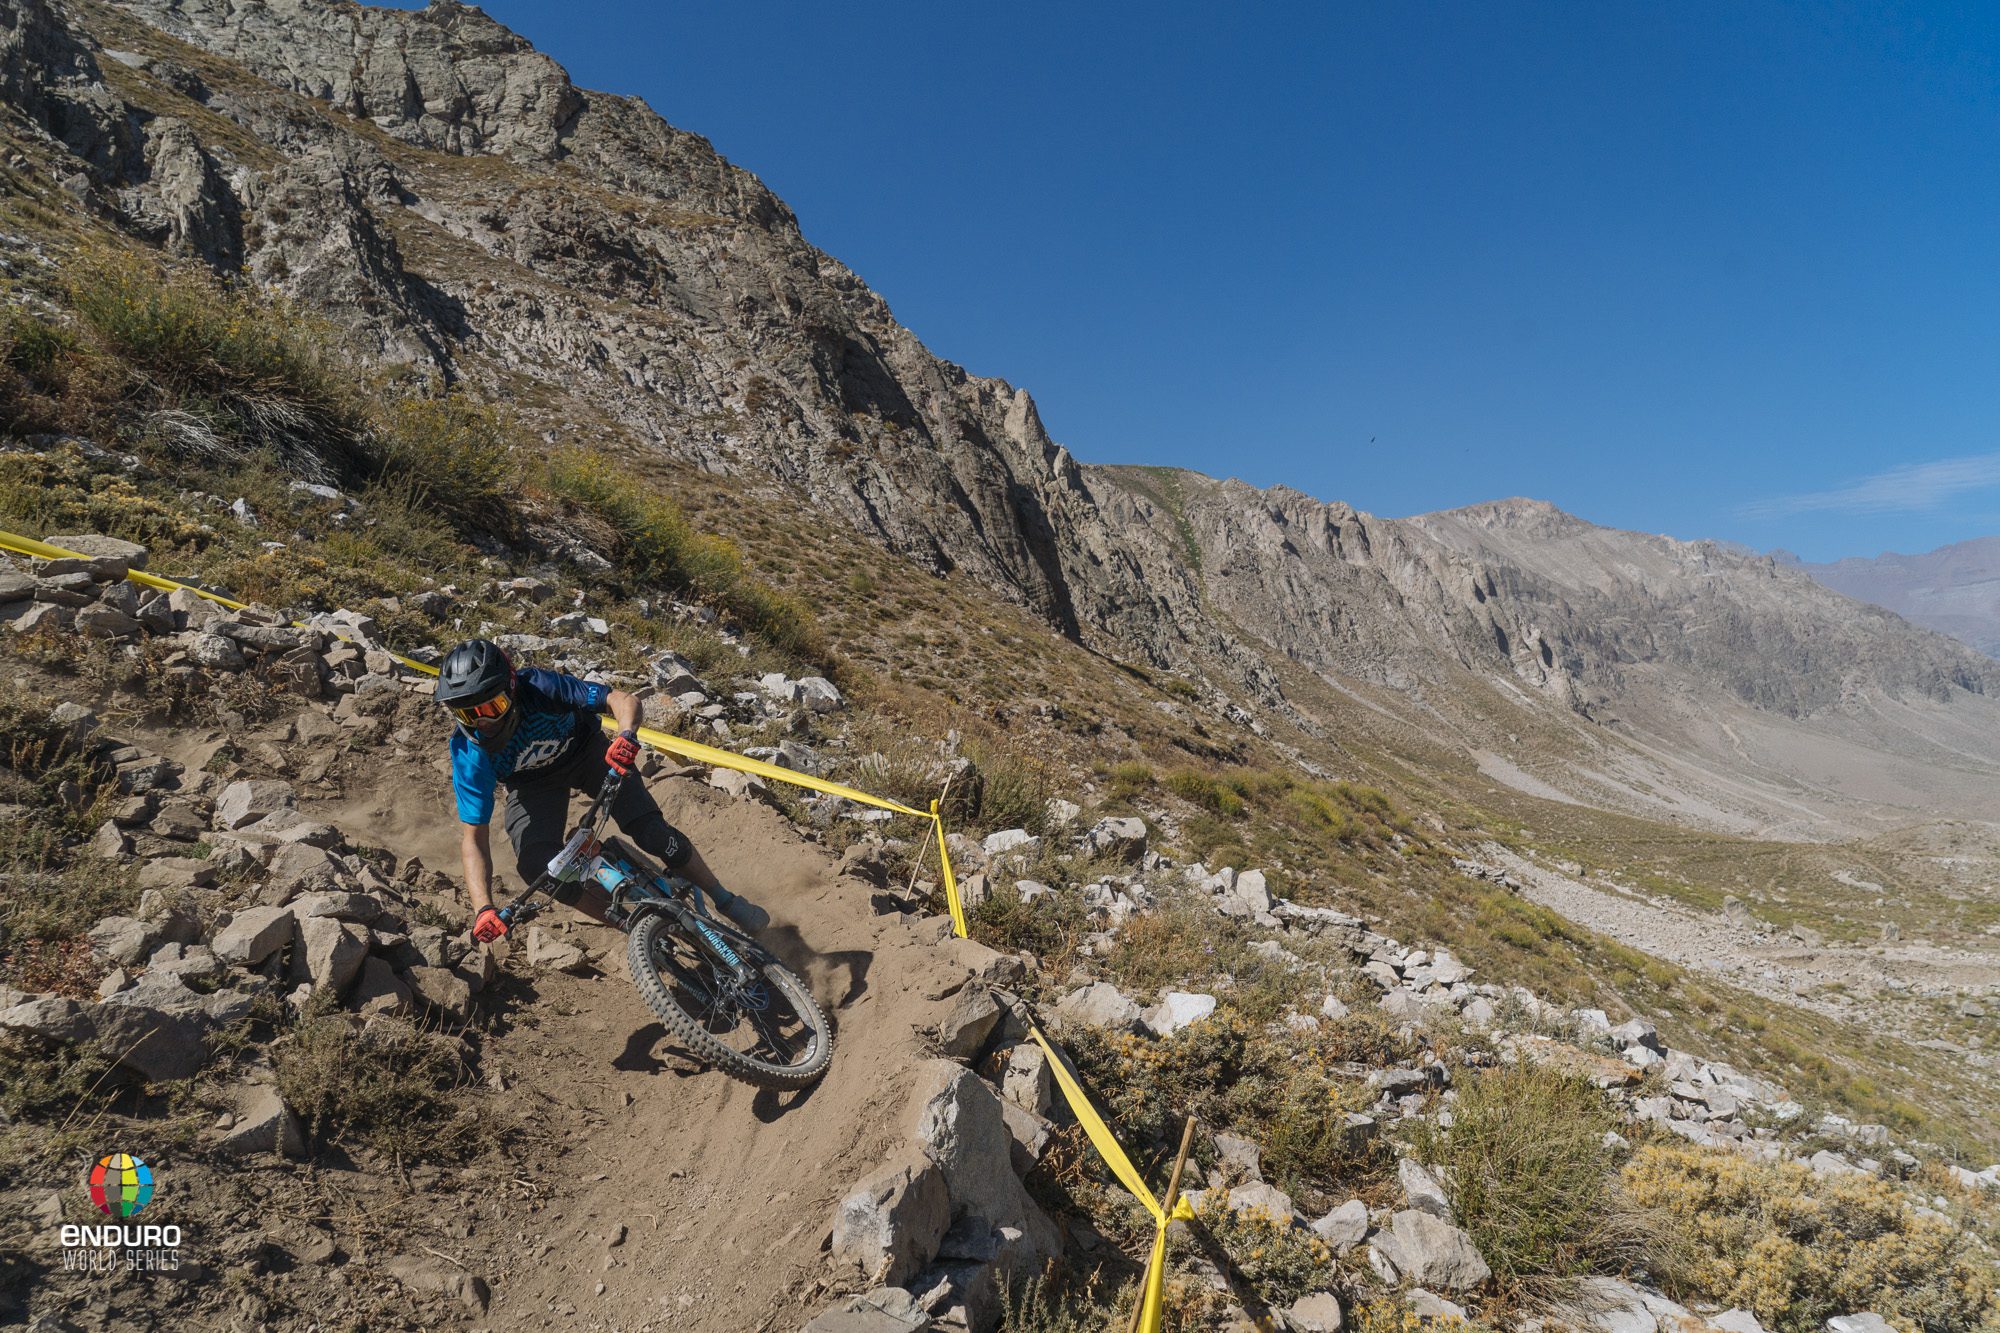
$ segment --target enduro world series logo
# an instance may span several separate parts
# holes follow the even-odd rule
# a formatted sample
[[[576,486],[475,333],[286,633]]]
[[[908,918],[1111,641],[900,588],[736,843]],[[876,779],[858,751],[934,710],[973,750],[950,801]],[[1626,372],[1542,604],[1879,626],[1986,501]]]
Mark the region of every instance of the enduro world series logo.
[[[153,1200],[157,1189],[154,1171],[142,1158],[123,1152],[105,1155],[89,1170],[87,1185],[92,1203],[103,1214],[118,1221],[107,1224],[65,1224],[59,1229],[65,1269],[91,1272],[176,1270],[180,1265],[181,1227],[132,1222]]]

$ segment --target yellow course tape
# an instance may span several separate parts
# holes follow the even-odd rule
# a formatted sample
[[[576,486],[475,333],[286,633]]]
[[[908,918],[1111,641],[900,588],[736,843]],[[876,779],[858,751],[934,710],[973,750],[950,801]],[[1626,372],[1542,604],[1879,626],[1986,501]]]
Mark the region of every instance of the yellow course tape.
[[[1156,1234],[1143,1286],[1137,1328],[1140,1333],[1159,1333],[1163,1316],[1164,1284],[1168,1225],[1174,1220],[1193,1220],[1195,1213],[1185,1198],[1177,1199],[1171,1214],[1161,1205],[1075,1078],[1066,1061],[1035,1024],[1030,1023],[1027,1032],[1046,1054],[1056,1083],[1094,1146],[1119,1180],[1156,1220]]]

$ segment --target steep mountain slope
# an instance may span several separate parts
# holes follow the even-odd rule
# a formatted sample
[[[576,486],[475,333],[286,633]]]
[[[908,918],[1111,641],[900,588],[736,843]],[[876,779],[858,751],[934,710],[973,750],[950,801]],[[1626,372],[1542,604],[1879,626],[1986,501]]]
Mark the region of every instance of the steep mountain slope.
[[[1384,520],[1279,487],[1269,491],[1164,469],[1088,468],[1100,491],[1124,490],[1105,510],[1118,530],[1151,536],[1133,547],[1198,569],[1208,613],[1280,658],[1351,689],[1363,681],[1387,692],[1377,700],[1509,785],[1743,831],[1814,836],[1940,809],[1992,819],[2000,808],[1985,797],[2000,764],[2000,673],[1961,646],[1840,596],[1768,559],[1733,554],[1717,546],[1599,528],[1535,501],[1510,500],[1402,520]]]
[[[757,480],[859,529],[931,572],[959,571],[1093,649],[1209,679],[1245,704],[1240,719],[1328,738],[1335,716],[1283,680],[1301,670],[1338,692],[1374,687],[1373,707],[1513,786],[1724,827],[1821,835],[1943,811],[1992,818],[2000,761],[1993,664],[1823,591],[1801,576],[1712,547],[1609,532],[1522,501],[1393,522],[1294,493],[1153,470],[1083,468],[1048,436],[1027,393],[935,359],[852,272],[808,244],[793,214],[754,178],[632,99],[577,89],[554,63],[475,9],[446,2],[412,13],[309,0],[125,0],[60,10],[38,0],[5,0],[7,105],[62,146],[35,167],[98,217],[282,289],[349,328],[381,360],[504,398],[545,437]],[[32,284],[40,270],[29,244],[18,265]]]
[[[1800,562],[1787,556],[1778,557],[1843,595],[1895,612],[1911,622],[1957,639],[1989,656],[2000,655],[2000,538],[1990,537],[1947,545],[1917,556],[1889,553],[1872,558],[1852,557],[1829,563]]]

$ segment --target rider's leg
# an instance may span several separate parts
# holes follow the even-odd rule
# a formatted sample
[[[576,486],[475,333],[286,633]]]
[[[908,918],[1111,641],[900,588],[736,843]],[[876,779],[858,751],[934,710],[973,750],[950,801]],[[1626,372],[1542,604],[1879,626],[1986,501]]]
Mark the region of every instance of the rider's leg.
[[[531,883],[543,874],[549,861],[562,849],[568,831],[569,783],[561,781],[541,781],[508,787],[508,801],[503,819],[504,829],[515,851],[518,871],[525,882]],[[566,885],[551,896],[602,922],[608,897],[600,893],[582,896],[577,885]]]

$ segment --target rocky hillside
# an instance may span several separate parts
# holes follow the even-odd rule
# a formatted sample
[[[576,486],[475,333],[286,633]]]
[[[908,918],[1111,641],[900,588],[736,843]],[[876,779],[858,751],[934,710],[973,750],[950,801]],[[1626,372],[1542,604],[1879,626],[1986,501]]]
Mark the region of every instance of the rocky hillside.
[[[1990,657],[2000,654],[2000,538],[1982,538],[1953,544],[1919,555],[1888,553],[1873,558],[1853,557],[1830,563],[1800,562],[1785,552],[1773,557],[1805,572],[1824,585],[1851,598],[1887,609],[1918,625],[1958,639]]]
[[[245,7],[214,0],[52,5],[8,0],[8,104],[63,145],[35,166],[100,218],[286,291],[338,320],[383,360],[501,397],[548,436],[775,484],[932,571],[959,571],[1093,647],[1192,674],[1308,730],[1337,724],[1279,682],[1289,662],[1341,682],[1389,686],[1386,704],[1467,756],[1493,751],[1488,705],[1452,706],[1470,683],[1526,706],[1502,731],[1584,729],[1610,781],[1581,781],[1530,754],[1485,766],[1589,800],[1743,829],[1795,826],[1800,783],[1822,835],[1873,822],[1805,753],[1819,724],[1860,759],[1918,772],[1955,752],[1980,781],[1899,784],[1872,801],[1990,816],[1974,793],[1995,770],[1992,663],[1821,592],[1806,578],[1707,546],[1604,531],[1537,506],[1512,502],[1402,522],[1187,474],[1083,468],[1051,439],[1026,392],[935,359],[854,274],[809,244],[793,214],[755,179],[632,99],[576,88],[558,66],[472,7],[445,3],[412,13],[304,0]],[[1699,715],[1718,697],[1773,738],[1744,757]],[[1738,790],[1728,809],[1634,792],[1714,789]]]

